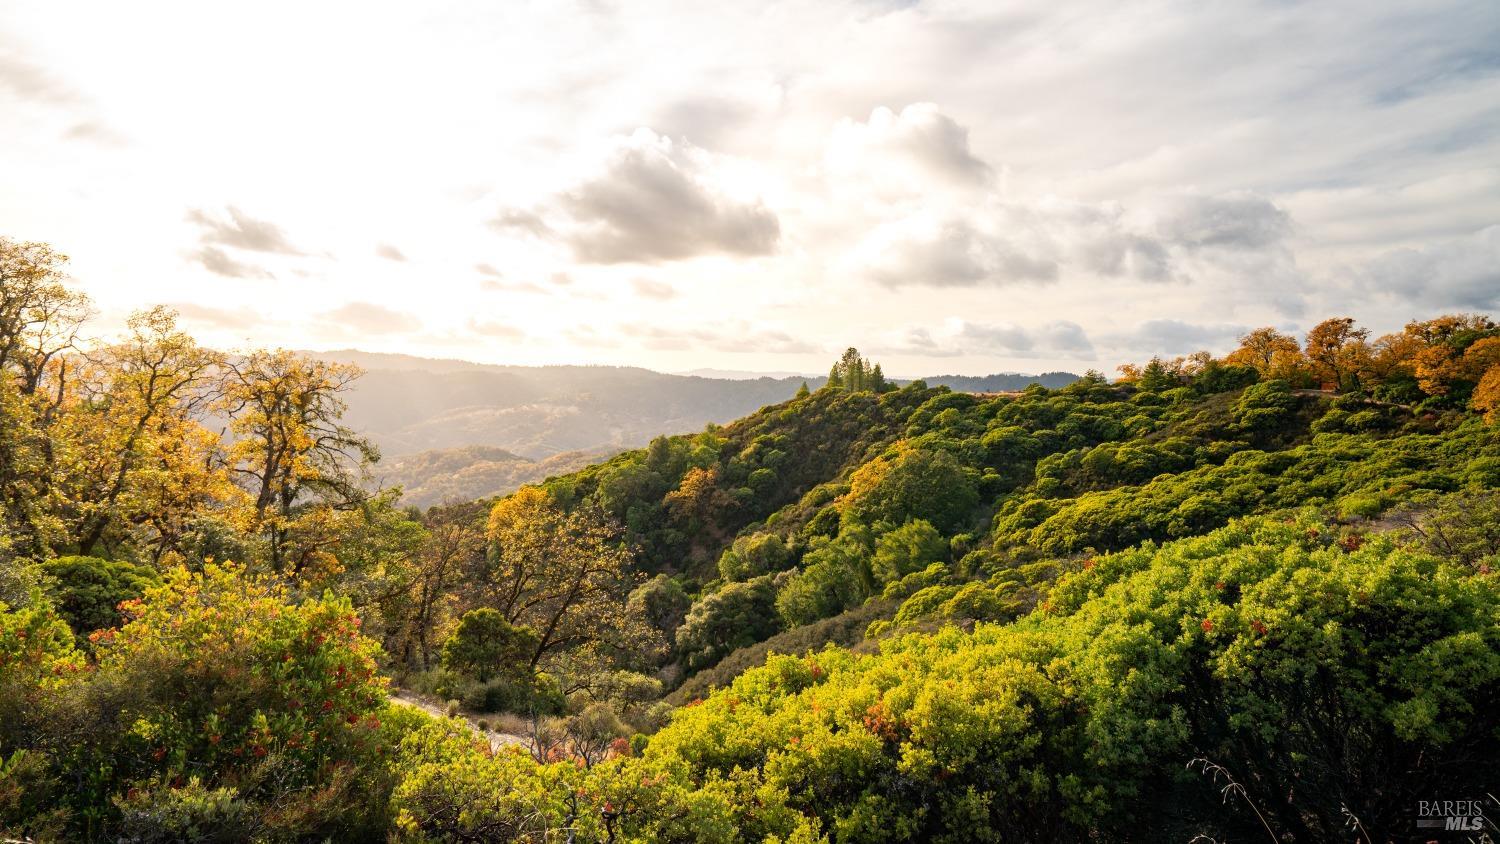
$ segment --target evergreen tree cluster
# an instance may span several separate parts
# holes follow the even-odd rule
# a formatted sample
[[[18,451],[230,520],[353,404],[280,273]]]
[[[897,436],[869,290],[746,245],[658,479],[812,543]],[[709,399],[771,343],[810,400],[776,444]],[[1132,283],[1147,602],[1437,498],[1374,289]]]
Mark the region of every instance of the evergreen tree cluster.
[[[881,393],[894,389],[894,385],[886,380],[879,363],[872,364],[867,358],[862,357],[856,348],[850,346],[831,368],[826,387],[830,389],[844,389],[853,392],[866,391]]]

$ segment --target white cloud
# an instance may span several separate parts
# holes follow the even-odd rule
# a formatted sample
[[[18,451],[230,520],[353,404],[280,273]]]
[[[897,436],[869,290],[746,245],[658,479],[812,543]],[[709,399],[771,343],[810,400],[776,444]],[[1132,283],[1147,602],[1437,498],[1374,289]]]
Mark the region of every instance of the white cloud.
[[[659,135],[649,129],[641,129],[616,141],[595,173],[551,197],[545,212],[506,210],[491,224],[500,230],[517,229],[540,238],[561,240],[579,261],[587,264],[656,263],[717,254],[752,256],[772,253],[781,234],[777,216],[756,198],[733,196],[715,180],[715,157],[701,149]],[[558,218],[554,225],[547,217]]]
[[[273,223],[251,217],[232,205],[227,210],[228,219],[217,218],[200,209],[190,209],[186,219],[202,228],[201,241],[205,243],[218,244],[251,251],[296,255],[303,253],[291,244],[280,227]]]
[[[1051,359],[1091,360],[1096,352],[1084,328],[1073,321],[1057,320],[1029,327],[1007,322],[975,322],[951,317],[936,331],[923,327],[909,328],[897,345],[880,347],[877,351],[926,358],[972,356],[998,356],[1022,360]]]
[[[411,315],[380,305],[367,302],[352,302],[318,315],[320,319],[349,334],[367,334],[380,335],[411,332],[421,327],[420,321]]]
[[[991,167],[972,153],[967,129],[932,103],[914,103],[906,106],[898,113],[884,106],[875,109],[866,122],[843,120],[834,128],[825,153],[825,167],[834,178],[853,181],[886,196],[929,192],[934,188],[979,189],[989,184],[993,176]]]
[[[637,277],[630,283],[637,294],[645,298],[663,301],[677,297],[677,291],[670,285],[650,279]]]
[[[1442,309],[1495,307],[1495,226],[1500,223],[1500,20],[1487,0],[1435,0],[1428,4],[1242,4],[932,0],[915,5],[848,0],[788,5],[635,3],[626,14],[558,4],[371,5],[352,31],[347,7],[269,0],[251,17],[211,4],[167,1],[190,40],[143,24],[128,4],[90,4],[84,29],[72,4],[16,0],[0,12],[0,100],[11,106],[0,132],[10,167],[0,189],[0,234],[51,241],[73,256],[73,274],[109,313],[162,300],[233,312],[226,300],[270,291],[302,302],[300,313],[256,326],[257,342],[305,347],[370,339],[382,349],[525,362],[611,362],[680,369],[708,366],[825,369],[828,349],[885,344],[889,371],[919,372],[937,354],[962,371],[1069,365],[1093,354],[1101,370],[1169,347],[1215,342],[1215,329],[1312,320],[1351,309],[1377,333]],[[469,322],[525,327],[525,343],[494,343]],[[363,315],[381,334],[322,317],[354,305],[384,309]],[[242,342],[235,324],[198,320],[208,342]],[[340,62],[325,61],[330,41],[340,42]],[[384,242],[408,260],[372,252]]]
[[[1362,291],[1407,302],[1419,301],[1441,308],[1463,308],[1483,310],[1500,308],[1500,225],[1493,225],[1465,237],[1419,249],[1402,248],[1383,253],[1356,271]]]

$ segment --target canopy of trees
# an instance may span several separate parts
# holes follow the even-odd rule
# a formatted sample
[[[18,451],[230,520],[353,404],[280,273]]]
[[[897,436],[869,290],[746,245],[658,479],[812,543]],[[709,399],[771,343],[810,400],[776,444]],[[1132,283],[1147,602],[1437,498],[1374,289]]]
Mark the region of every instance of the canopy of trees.
[[[1223,359],[1204,353],[1007,395],[975,395],[914,383],[896,390],[853,348],[834,367],[831,384],[725,426],[668,438],[500,498],[415,510],[367,478],[377,454],[342,418],[354,370],[281,351],[203,349],[161,308],[141,312],[113,339],[88,335],[90,308],[49,246],[0,242],[0,836],[48,841],[534,841],[1193,840],[1401,838],[1412,793],[1455,793],[1499,774],[1500,630],[1494,611],[1500,555],[1500,329],[1485,315],[1439,316],[1377,338],[1344,316],[1317,323],[1303,339],[1259,328]],[[461,718],[436,718],[387,699],[390,680],[473,715],[507,713],[520,739],[494,746]]]

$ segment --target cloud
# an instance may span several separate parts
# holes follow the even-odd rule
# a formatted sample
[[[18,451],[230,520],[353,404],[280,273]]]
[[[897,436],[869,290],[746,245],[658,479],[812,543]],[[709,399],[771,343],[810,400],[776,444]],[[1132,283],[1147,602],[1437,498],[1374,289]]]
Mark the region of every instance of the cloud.
[[[204,246],[192,253],[191,257],[209,271],[222,276],[234,278],[274,278],[272,274],[264,268],[238,261],[216,246]]]
[[[487,278],[480,281],[481,289],[488,292],[509,293],[545,294],[549,291],[538,285],[530,282],[514,282],[491,278]]]
[[[962,322],[956,338],[971,350],[989,353],[999,353],[1022,357],[1092,357],[1094,348],[1083,328],[1072,321],[1054,321],[1035,329],[1028,329],[1010,324],[986,324]]]
[[[1378,256],[1356,271],[1358,287],[1365,292],[1394,298],[1425,307],[1454,307],[1486,310],[1500,307],[1500,225],[1491,225],[1466,237],[1421,248],[1406,248],[1388,251]]]
[[[908,330],[899,345],[881,350],[901,354],[909,354],[928,357],[956,357],[964,354],[957,344],[943,344],[935,340],[928,329],[917,327]]]
[[[529,233],[559,237],[580,262],[598,264],[638,263],[653,264],[715,254],[751,256],[771,254],[780,238],[780,221],[759,200],[734,197],[715,181],[712,156],[697,148],[642,129],[616,143],[599,173],[553,197],[552,209],[563,221],[557,226],[546,224],[533,214],[516,220],[504,216],[506,228],[523,227]]]
[[[675,101],[658,110],[651,123],[663,136],[682,139],[699,147],[717,148],[730,139],[755,116],[757,109],[752,104],[731,98],[712,96],[695,97]]]
[[[407,259],[403,252],[395,246],[390,244],[382,243],[377,246],[374,253],[379,257],[398,262],[405,262]]]
[[[630,282],[638,295],[647,298],[662,301],[674,298],[678,295],[676,290],[668,284],[650,279],[637,277]]]
[[[86,120],[74,124],[65,132],[64,137],[70,140],[88,141],[106,146],[123,146],[129,142],[125,137],[110,127],[96,120]]]
[[[551,228],[537,212],[518,209],[504,209],[488,223],[491,228],[503,234],[518,232],[538,238],[549,238],[555,234]]]
[[[1201,324],[1172,319],[1152,319],[1142,323],[1132,333],[1116,339],[1122,347],[1165,355],[1183,355],[1202,350],[1223,350],[1249,330],[1246,326],[1235,324]]]
[[[1157,225],[1163,241],[1189,249],[1263,250],[1279,244],[1293,232],[1291,218],[1286,212],[1264,197],[1241,192],[1220,196],[1178,195],[1163,201],[1161,214]]]
[[[667,351],[709,350],[734,353],[801,354],[820,351],[815,345],[786,331],[755,326],[744,321],[736,320],[703,327],[681,328],[647,325],[625,325],[620,330],[621,335],[636,340],[649,349]]]
[[[420,322],[414,316],[372,303],[364,302],[351,302],[335,309],[318,314],[321,319],[357,333],[380,334],[406,333],[420,328]]]
[[[1024,282],[1052,282],[1058,278],[1058,262],[1045,256],[1032,254],[998,234],[981,230],[969,221],[955,218],[941,219],[926,215],[917,215],[879,228],[856,249],[853,259],[858,271],[865,277],[889,287],[913,284],[940,287],[963,287],[983,284],[1000,285]]]
[[[1089,203],[1049,197],[1030,199],[1005,198],[991,191],[981,196],[948,203],[937,197],[912,213],[898,207],[895,218],[877,225],[851,251],[847,259],[859,275],[887,286],[920,285],[939,287],[1005,286],[1028,282],[1052,283],[1067,274],[1151,282],[1192,281],[1197,275],[1255,277],[1262,281],[1301,282],[1287,240],[1294,228],[1289,214],[1264,197],[1237,193],[1221,196],[1171,194],[1144,201],[1132,209],[1113,202]]]
[[[470,319],[467,325],[470,332],[490,338],[519,339],[526,336],[524,331],[513,326],[489,320]]]
[[[201,242],[207,244],[219,244],[245,250],[290,255],[304,254],[290,243],[281,229],[271,222],[254,219],[232,206],[227,208],[229,220],[215,219],[200,209],[190,209],[186,220],[202,227]]]
[[[72,88],[44,69],[24,59],[12,51],[0,49],[0,90],[7,90],[21,99],[54,104],[64,104],[78,101],[80,97]]]
[[[1093,359],[1096,350],[1080,324],[1065,320],[1052,321],[1036,327],[1026,327],[1010,323],[980,323],[954,319],[947,322],[942,331],[936,333],[924,327],[909,328],[899,345],[877,350],[883,353],[931,357],[955,357],[975,355],[1021,358],[1054,358]]]
[[[226,309],[185,302],[178,302],[169,306],[185,319],[189,321],[221,328],[237,328],[261,324],[266,320],[263,316],[249,309]]]
[[[478,263],[474,265],[474,269],[481,274],[495,278],[503,278],[504,274],[499,270],[490,264],[486,263]]]
[[[935,181],[957,187],[981,187],[991,183],[994,174],[990,166],[970,150],[968,129],[940,111],[934,103],[910,104],[897,113],[884,106],[875,109],[867,122],[843,121],[835,128],[825,155],[826,166],[834,173],[874,181],[888,188],[921,189]]]

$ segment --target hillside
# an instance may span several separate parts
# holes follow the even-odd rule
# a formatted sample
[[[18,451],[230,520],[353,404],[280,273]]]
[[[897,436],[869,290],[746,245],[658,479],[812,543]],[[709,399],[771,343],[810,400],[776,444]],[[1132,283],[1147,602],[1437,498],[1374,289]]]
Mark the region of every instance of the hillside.
[[[217,830],[228,840],[482,840],[753,841],[1341,839],[1354,824],[1370,842],[1409,836],[1418,795],[1460,793],[1500,775],[1500,424],[1500,327],[1481,315],[1422,321],[1372,343],[1340,318],[1338,342],[1300,344],[1267,328],[1221,360],[1207,354],[1122,368],[1125,376],[991,395],[881,382],[877,367],[850,351],[825,386],[696,433],[666,436],[572,471],[495,448],[417,455],[400,467],[436,498],[469,482],[557,469],[506,497],[416,509],[350,484],[366,448],[334,412],[351,370],[285,352],[258,352],[235,361],[221,385],[238,440],[224,444],[184,411],[159,411],[172,434],[139,446],[154,462],[120,470],[130,496],[98,484],[96,436],[118,425],[89,384],[58,426],[15,416],[29,458],[8,470],[48,496],[11,495],[7,547],[37,549],[0,558],[0,830],[42,840],[175,840]],[[387,678],[408,693],[447,701],[452,720],[388,702]],[[172,334],[173,360],[212,360]],[[496,749],[483,736],[522,735],[524,742]],[[26,475],[51,454],[61,472]],[[96,538],[87,516],[100,510],[110,517]]]
[[[526,484],[538,483],[552,476],[565,474],[611,456],[612,451],[585,451],[563,452],[538,460],[522,457],[500,448],[483,446],[465,446],[453,448],[420,452],[382,460],[377,467],[374,480],[382,487],[399,486],[402,490],[402,503],[422,508],[444,503],[463,502],[505,495]]]

